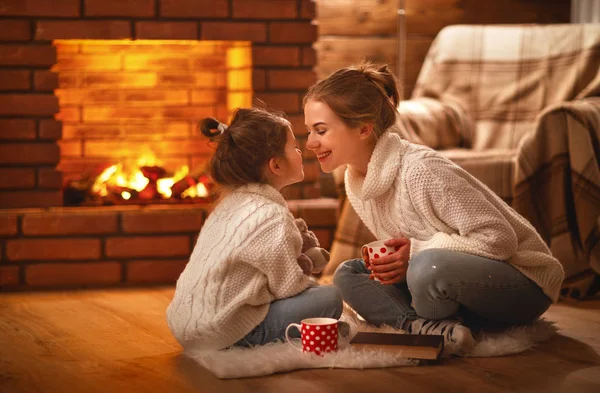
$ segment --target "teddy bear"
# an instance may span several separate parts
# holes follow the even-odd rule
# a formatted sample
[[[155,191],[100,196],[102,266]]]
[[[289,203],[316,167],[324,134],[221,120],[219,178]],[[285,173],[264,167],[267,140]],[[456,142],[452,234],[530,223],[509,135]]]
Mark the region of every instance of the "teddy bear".
[[[298,263],[303,271],[304,274],[308,275],[320,273],[324,268],[330,259],[330,255],[328,251],[320,247],[319,241],[313,232],[309,230],[307,224],[302,218],[295,219],[295,223],[301,233],[303,244],[302,242],[301,254],[298,259]]]

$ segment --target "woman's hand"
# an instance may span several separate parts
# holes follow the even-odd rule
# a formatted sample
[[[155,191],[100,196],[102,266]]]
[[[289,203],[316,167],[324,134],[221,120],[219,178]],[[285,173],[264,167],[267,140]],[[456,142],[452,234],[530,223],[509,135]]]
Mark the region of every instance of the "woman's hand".
[[[405,280],[410,254],[410,239],[402,237],[400,238],[387,240],[383,243],[389,247],[396,247],[397,249],[396,253],[379,258],[371,260],[367,263],[365,259],[367,266],[372,272],[370,278],[376,278],[383,284],[395,284]]]

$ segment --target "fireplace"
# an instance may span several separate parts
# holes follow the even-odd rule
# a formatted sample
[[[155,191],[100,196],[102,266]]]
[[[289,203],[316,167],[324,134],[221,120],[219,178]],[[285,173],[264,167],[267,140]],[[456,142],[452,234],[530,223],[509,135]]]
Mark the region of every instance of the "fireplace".
[[[315,6],[311,0],[83,0],[4,0],[0,9],[0,289],[17,289],[172,283],[185,264],[203,222],[212,207],[210,203],[104,206],[64,207],[64,185],[97,174],[114,165],[163,168],[161,179],[200,169],[211,153],[210,147],[196,134],[196,120],[209,115],[226,121],[234,107],[248,104],[256,97],[269,106],[286,112],[303,147],[305,133],[300,101],[308,86],[316,80],[313,68],[317,59],[312,45],[316,39]],[[305,156],[306,181],[283,190],[293,212],[307,220],[326,248],[330,245],[336,220],[334,200],[319,200],[318,163],[309,152]]]
[[[235,108],[252,106],[252,50],[250,42],[239,41],[145,40],[54,40],[58,60],[51,70],[58,74],[60,88],[55,90],[61,108],[55,117],[62,121],[61,158],[58,168],[63,176],[63,198],[65,206],[86,205],[139,204],[210,200],[209,189],[211,184],[204,169],[212,151],[208,141],[199,135],[197,124],[204,117],[213,117],[228,122]]]
[[[211,113],[224,120],[235,104],[246,105],[254,96],[270,106],[287,112],[299,136],[305,133],[301,113],[301,99],[308,86],[314,82],[316,26],[312,22],[315,12],[314,2],[307,0],[139,0],[128,2],[113,0],[60,0],[50,3],[43,0],[4,0],[0,12],[0,174],[3,179],[0,188],[0,208],[63,206],[62,186],[64,182],[87,171],[94,162],[101,164],[107,153],[129,157],[130,146],[123,140],[129,138],[146,139],[151,146],[154,137],[165,137],[156,149],[165,154],[166,165],[188,165],[191,169],[208,154],[204,144],[191,142],[174,147],[172,141],[184,135],[193,137],[193,121]],[[307,154],[307,177],[306,182],[286,190],[288,199],[319,197],[319,191],[315,181],[318,167],[317,161]],[[218,51],[229,52],[231,67],[219,75],[209,72],[223,65],[217,58]],[[175,52],[185,50],[193,54],[193,47],[198,52],[214,50],[214,56],[202,59],[190,53],[187,58]],[[241,90],[225,91],[228,80],[244,79]],[[139,96],[137,90],[142,86],[156,87],[156,91]],[[248,57],[231,55],[236,50],[250,52]],[[143,130],[139,127],[144,119],[153,121]],[[212,89],[213,97],[200,92],[207,88]],[[169,105],[154,106],[160,101]],[[164,53],[173,53],[168,60]],[[182,155],[173,154],[178,148]]]

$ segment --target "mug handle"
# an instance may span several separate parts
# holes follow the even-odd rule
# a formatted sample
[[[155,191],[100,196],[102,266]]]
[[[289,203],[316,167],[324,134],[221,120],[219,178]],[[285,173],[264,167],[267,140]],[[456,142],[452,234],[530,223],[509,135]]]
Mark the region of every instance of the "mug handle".
[[[370,263],[365,259],[365,255],[368,259],[368,247],[367,245],[363,245],[361,248],[361,256],[363,257],[363,261],[365,264],[368,269],[370,267]]]
[[[300,324],[292,323],[293,324],[289,324],[285,331],[285,337],[286,341],[290,344],[296,349],[302,352],[302,348],[301,346],[299,347],[295,344],[293,343],[289,337],[288,332],[290,328],[295,327],[300,331],[301,331],[301,326]]]

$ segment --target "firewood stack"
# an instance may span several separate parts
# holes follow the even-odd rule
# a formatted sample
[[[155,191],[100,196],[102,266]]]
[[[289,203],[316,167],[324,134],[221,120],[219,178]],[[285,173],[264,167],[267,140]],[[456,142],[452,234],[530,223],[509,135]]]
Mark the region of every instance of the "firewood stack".
[[[94,174],[82,175],[80,179],[68,181],[65,185],[63,191],[64,206],[77,206],[149,204],[158,203],[162,204],[193,203],[211,203],[215,198],[216,185],[206,170],[205,166],[198,167],[188,173],[183,177],[173,183],[170,188],[170,196],[166,196],[165,192],[161,192],[160,181],[170,176],[164,168],[159,166],[143,166],[138,169],[148,181],[145,187],[139,191],[127,185],[123,185],[112,182],[105,182],[102,192],[96,192],[93,187],[101,173],[96,170]]]

